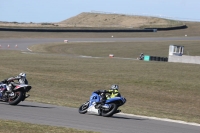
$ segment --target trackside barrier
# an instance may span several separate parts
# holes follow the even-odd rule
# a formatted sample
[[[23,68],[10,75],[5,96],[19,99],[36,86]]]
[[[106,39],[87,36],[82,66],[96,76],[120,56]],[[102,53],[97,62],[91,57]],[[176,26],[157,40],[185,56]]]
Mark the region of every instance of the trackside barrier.
[[[150,56],[148,55],[144,55],[144,61],[150,61]]]
[[[104,29],[100,28],[62,28],[64,29],[56,28],[45,28],[47,29],[43,28],[25,28],[27,29],[21,28],[6,28],[0,27],[0,31],[13,31],[30,32],[157,32],[157,30],[155,29],[141,29],[125,28],[121,28],[117,29],[109,28]]]
[[[168,62],[168,57],[164,57],[154,56],[144,55],[144,61],[159,61]]]
[[[150,61],[159,61],[168,62],[168,57],[164,57],[154,56],[150,56]]]

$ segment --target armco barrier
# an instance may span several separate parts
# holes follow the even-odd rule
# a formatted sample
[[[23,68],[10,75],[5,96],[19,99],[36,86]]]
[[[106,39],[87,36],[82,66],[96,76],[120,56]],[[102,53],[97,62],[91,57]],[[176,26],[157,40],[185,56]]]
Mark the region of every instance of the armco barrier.
[[[13,31],[30,32],[155,32],[158,30],[154,29],[140,29],[124,28],[115,29],[109,28],[104,29],[94,28],[68,28],[70,29],[64,28],[66,29],[62,28],[63,29],[55,28],[27,28],[29,27],[25,28],[10,28],[0,27],[0,31]]]
[[[170,27],[162,28],[155,28],[157,27],[151,28],[144,28],[147,29],[153,29],[151,30],[156,29],[158,30],[156,31],[164,31],[173,30],[184,29],[189,28],[185,25],[181,25],[183,26]]]
[[[12,28],[8,27],[0,27],[0,31],[19,31],[23,32],[21,31],[28,32],[153,32],[162,31],[173,30],[184,29],[188,27],[186,25],[182,25],[182,26],[171,27],[161,28],[154,27],[154,28],[135,29],[131,28],[117,28],[119,29],[115,28],[116,29],[112,28],[101,28],[103,29],[97,28],[84,28],[86,27],[82,28],[80,27],[74,28],[38,28],[22,27],[16,27]]]
[[[144,61],[150,61],[150,56],[148,55],[144,55]]]
[[[168,57],[164,57],[154,56],[150,56],[150,61],[159,61],[168,62]]]

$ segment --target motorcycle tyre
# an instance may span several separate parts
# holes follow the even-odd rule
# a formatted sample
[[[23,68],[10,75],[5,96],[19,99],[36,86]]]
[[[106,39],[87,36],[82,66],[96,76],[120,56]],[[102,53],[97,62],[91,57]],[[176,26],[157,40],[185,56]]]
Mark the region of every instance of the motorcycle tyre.
[[[114,107],[109,111],[106,113],[105,114],[104,110],[101,111],[101,115],[105,117],[109,117],[113,116],[113,113],[114,115],[118,107],[116,107],[118,106],[114,103],[109,104]]]
[[[79,108],[79,112],[80,114],[84,114],[87,113],[87,110],[89,106],[89,101],[85,102],[88,103],[86,108],[84,110],[82,109],[84,105],[85,106],[86,106],[85,103],[80,106]]]
[[[98,111],[98,115],[97,113],[98,116],[102,116],[102,110],[100,108]]]
[[[21,101],[23,97],[24,96],[22,91],[17,91],[13,93],[18,94],[18,96],[15,100],[11,101],[11,99],[10,101],[11,97],[8,98],[8,101],[9,105],[16,105],[21,102]]]

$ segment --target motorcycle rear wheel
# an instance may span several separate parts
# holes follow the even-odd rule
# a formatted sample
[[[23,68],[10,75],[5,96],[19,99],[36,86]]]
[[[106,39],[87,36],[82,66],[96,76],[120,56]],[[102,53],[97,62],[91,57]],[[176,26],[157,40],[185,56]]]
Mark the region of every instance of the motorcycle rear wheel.
[[[80,106],[79,108],[79,112],[80,114],[84,114],[87,113],[87,110],[89,106],[89,101],[87,101],[87,102]]]
[[[109,103],[110,107],[109,111],[102,110],[101,114],[103,114],[101,115],[105,117],[109,117],[113,116],[113,113],[114,115],[118,107],[117,106],[115,103],[111,103],[110,105]]]
[[[21,103],[21,101],[23,97],[24,96],[22,91],[16,91],[15,93],[14,91],[14,96],[8,98],[8,103],[11,105],[17,105],[20,101]]]

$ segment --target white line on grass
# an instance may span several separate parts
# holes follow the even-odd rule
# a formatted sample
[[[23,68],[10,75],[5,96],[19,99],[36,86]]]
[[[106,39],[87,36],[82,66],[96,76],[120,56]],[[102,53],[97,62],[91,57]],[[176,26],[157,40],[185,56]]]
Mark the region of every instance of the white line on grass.
[[[28,47],[27,50],[31,51],[33,50],[30,50]]]

